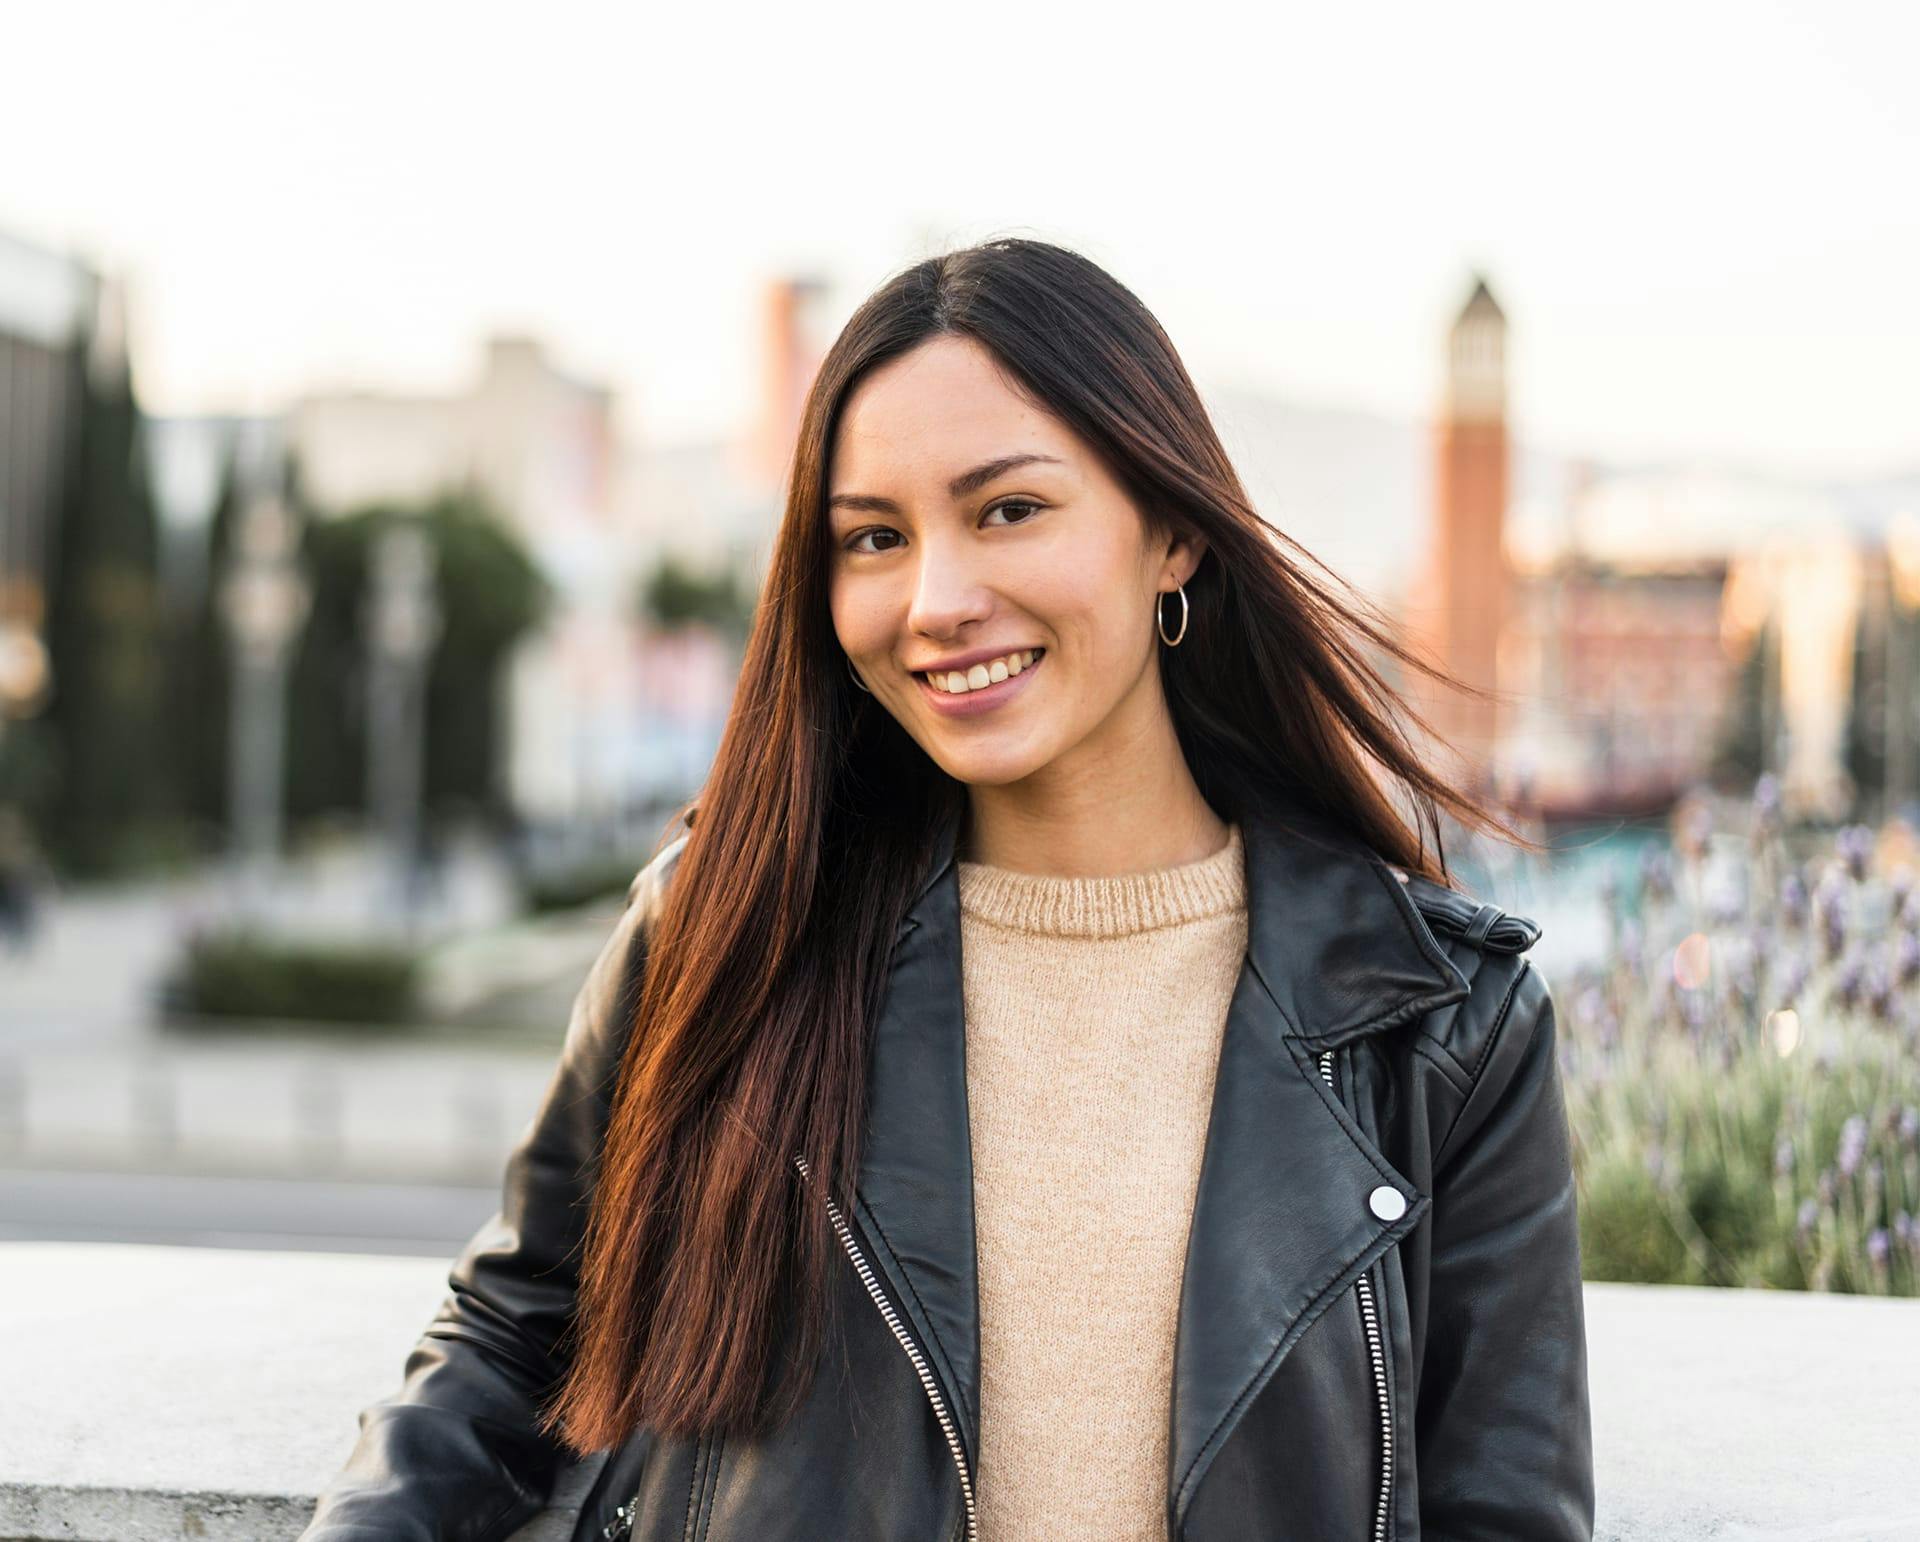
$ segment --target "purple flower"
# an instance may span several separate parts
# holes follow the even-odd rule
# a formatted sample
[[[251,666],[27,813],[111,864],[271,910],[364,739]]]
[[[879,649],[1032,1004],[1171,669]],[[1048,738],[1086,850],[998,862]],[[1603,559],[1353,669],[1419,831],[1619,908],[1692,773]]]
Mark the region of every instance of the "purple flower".
[[[1906,1105],[1901,1111],[1897,1128],[1900,1142],[1909,1149],[1913,1149],[1920,1140],[1920,1108],[1913,1105]]]
[[[1893,1002],[1891,981],[1884,970],[1876,964],[1869,964],[1865,970],[1864,995],[1868,1009],[1877,1018],[1885,1022],[1891,1015]]]
[[[1920,925],[1920,886],[1905,892],[1899,901],[1896,914],[1897,919],[1908,926]]]
[[[1913,1218],[1905,1209],[1896,1212],[1893,1225],[1894,1236],[1903,1246],[1913,1246],[1916,1236],[1916,1230]]]
[[[1885,1228],[1874,1228],[1867,1237],[1867,1249],[1870,1261],[1876,1269],[1884,1268],[1887,1263],[1889,1248],[1889,1235]]]
[[[1805,987],[1809,971],[1805,959],[1796,955],[1788,960],[1783,969],[1775,991],[1780,1007],[1791,1006],[1797,1001]]]
[[[1673,890],[1673,876],[1671,859],[1665,848],[1649,847],[1643,854],[1640,877],[1642,893],[1648,898],[1661,899],[1671,897]]]
[[[1836,1165],[1843,1176],[1852,1177],[1865,1153],[1867,1141],[1866,1119],[1856,1114],[1848,1118],[1843,1125],[1836,1154]]]
[[[1836,850],[1850,877],[1857,881],[1864,877],[1869,867],[1875,846],[1874,833],[1870,827],[1856,824],[1844,827],[1837,833],[1835,842]]]
[[[1848,915],[1846,890],[1836,883],[1822,883],[1815,900],[1825,954],[1830,959],[1839,956],[1845,943]]]
[[[1920,974],[1920,936],[1911,930],[1903,928],[1897,936],[1894,951],[1894,972],[1900,984],[1911,984]]]
[[[1644,933],[1637,920],[1630,918],[1622,922],[1619,934],[1619,950],[1624,960],[1633,968],[1638,969],[1643,943]]]
[[[1841,968],[1835,978],[1833,988],[1834,999],[1843,1007],[1852,1007],[1860,996],[1863,983],[1863,972],[1858,960],[1849,959]]]
[[[1814,1199],[1809,1198],[1803,1201],[1798,1209],[1796,1221],[1796,1230],[1803,1238],[1814,1230],[1818,1215],[1818,1206]]]
[[[1798,927],[1804,925],[1808,917],[1809,901],[1807,886],[1798,872],[1789,872],[1781,883],[1780,906],[1784,920],[1791,926]]]
[[[1769,772],[1761,775],[1756,781],[1753,789],[1752,800],[1755,811],[1769,817],[1779,813],[1782,807],[1781,786],[1779,779],[1774,773]]]

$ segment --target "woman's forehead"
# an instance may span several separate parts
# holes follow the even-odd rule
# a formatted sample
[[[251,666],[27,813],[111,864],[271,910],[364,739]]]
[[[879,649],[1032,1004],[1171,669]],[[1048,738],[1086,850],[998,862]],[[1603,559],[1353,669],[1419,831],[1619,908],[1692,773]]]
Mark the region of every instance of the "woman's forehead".
[[[959,474],[991,459],[1022,453],[1045,455],[1064,466],[1078,462],[1083,448],[1067,427],[1012,385],[984,350],[961,339],[938,339],[883,367],[859,385],[840,415],[832,454],[836,492],[843,477],[851,483],[871,474],[941,477]]]

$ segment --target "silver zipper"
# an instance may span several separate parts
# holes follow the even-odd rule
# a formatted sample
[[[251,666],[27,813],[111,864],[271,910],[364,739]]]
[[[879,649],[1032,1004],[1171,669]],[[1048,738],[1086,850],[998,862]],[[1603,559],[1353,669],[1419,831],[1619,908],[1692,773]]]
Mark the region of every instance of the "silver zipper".
[[[868,1293],[880,1311],[891,1332],[907,1354],[930,1401],[954,1461],[962,1490],[965,1512],[965,1536],[968,1542],[978,1542],[977,1517],[972,1483],[956,1429],[939,1388],[921,1352],[908,1335],[857,1244],[839,1208],[831,1198],[823,1195],[831,1223]],[[803,1156],[797,1153],[792,1157],[809,1184],[812,1180],[810,1167]]]
[[[1373,1530],[1373,1542],[1386,1542],[1393,1477],[1393,1436],[1391,1408],[1382,1341],[1369,1277],[1364,1270],[1355,1283],[1369,1350],[1380,1417],[1382,1441],[1382,1469]],[[1332,1071],[1333,1050],[1325,1050],[1319,1057],[1320,1073],[1330,1089],[1335,1084]]]

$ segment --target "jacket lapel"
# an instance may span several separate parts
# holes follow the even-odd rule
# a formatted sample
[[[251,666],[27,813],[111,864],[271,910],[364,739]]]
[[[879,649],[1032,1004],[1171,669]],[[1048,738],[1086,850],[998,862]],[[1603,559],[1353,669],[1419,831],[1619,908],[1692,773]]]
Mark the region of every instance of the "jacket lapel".
[[[971,1145],[965,1082],[963,988],[957,872],[953,867],[960,812],[956,804],[941,818],[927,875],[896,939],[886,991],[873,1029],[868,1092],[868,1122],[855,1201],[856,1218],[887,1281],[889,1298],[907,1318],[943,1386],[954,1400],[970,1466],[977,1466],[979,1358]]]
[[[1468,989],[1388,870],[1353,841],[1305,817],[1265,812],[1243,818],[1250,941],[1227,1014],[1189,1237],[1178,1317],[1172,1398],[1168,1503],[1175,1526],[1237,1417],[1321,1310],[1416,1223],[1430,1202],[1380,1155],[1320,1078],[1314,1054],[1466,997]],[[955,810],[942,819],[926,877],[899,933],[871,1046],[867,1134],[853,1210],[869,1251],[955,1407],[969,1462],[977,1466],[979,1343],[971,1148],[966,1095]],[[1408,1210],[1391,1224],[1372,1215],[1367,1196],[1385,1182],[1408,1196]]]
[[[1373,1145],[1320,1075],[1315,1054],[1466,997],[1468,983],[1443,953],[1390,871],[1359,844],[1311,821],[1256,814],[1243,822],[1248,894],[1248,954],[1230,1000],[1190,1229],[1177,1326],[1168,1480],[1169,1515],[1177,1535],[1198,1484],[1245,1409],[1302,1334],[1368,1265],[1416,1224],[1430,1202]],[[1373,1215],[1367,1196],[1386,1183],[1409,1200],[1404,1214],[1390,1223]]]

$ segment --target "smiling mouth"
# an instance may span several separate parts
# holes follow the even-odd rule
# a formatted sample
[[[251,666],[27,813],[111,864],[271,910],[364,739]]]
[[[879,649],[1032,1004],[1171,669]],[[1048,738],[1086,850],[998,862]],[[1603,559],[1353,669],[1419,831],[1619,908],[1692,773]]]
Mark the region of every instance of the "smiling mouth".
[[[944,686],[935,686],[932,675],[926,670],[910,670],[910,674],[930,691],[954,697],[965,697],[979,691],[986,691],[994,686],[1002,686],[1017,677],[1010,672],[1005,680],[989,680],[985,686],[969,686],[953,691]],[[1045,647],[1028,647],[1020,653],[1032,653],[1033,661],[1019,671],[1023,674],[1041,662],[1046,652]],[[940,670],[943,677],[953,674],[966,675],[966,670]]]

